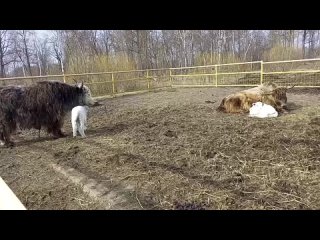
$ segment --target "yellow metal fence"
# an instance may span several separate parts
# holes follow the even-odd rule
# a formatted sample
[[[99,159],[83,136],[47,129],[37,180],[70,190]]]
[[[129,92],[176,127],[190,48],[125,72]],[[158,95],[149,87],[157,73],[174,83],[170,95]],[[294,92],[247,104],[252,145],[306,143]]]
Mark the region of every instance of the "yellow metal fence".
[[[113,95],[130,92],[135,92],[143,90],[150,90],[167,87],[245,87],[256,86],[264,82],[270,81],[282,86],[287,86],[294,85],[297,87],[320,87],[320,58],[317,59],[308,59],[266,62],[260,61],[199,66],[159,69],[153,69],[111,72],[102,72],[37,76],[6,78],[0,79],[0,86],[15,85],[28,85],[36,82],[40,80],[57,80],[72,84],[75,80],[79,82],[83,81],[90,88],[94,97],[109,95]]]
[[[316,59],[290,60],[284,61],[264,62],[262,61],[235,63],[202,66],[198,67],[178,68],[172,68],[170,77],[174,79],[172,86],[177,87],[213,87],[227,87],[231,86],[238,87],[245,87],[256,86],[264,82],[273,82],[283,86],[289,86],[294,85],[297,87],[320,87],[320,58]]]

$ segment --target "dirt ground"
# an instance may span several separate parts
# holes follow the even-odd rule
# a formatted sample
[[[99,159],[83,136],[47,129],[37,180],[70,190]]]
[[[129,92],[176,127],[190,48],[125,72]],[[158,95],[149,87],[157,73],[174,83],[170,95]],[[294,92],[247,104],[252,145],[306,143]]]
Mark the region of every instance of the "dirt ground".
[[[117,97],[101,101],[101,106],[90,108],[87,137],[73,139],[69,115],[66,119],[64,129],[70,137],[54,140],[43,132],[38,140],[37,131],[29,130],[15,135],[16,148],[0,148],[0,175],[17,195],[28,209],[106,209],[100,201],[89,196],[80,185],[76,185],[54,170],[50,164],[73,168],[85,175],[115,189],[131,185],[134,189],[134,194],[130,193],[130,198],[138,202],[141,209],[320,209],[320,89],[291,89],[288,94],[290,113],[271,119],[262,119],[250,118],[246,115],[226,114],[215,111],[222,98],[240,88],[194,88],[190,89],[171,89],[130,96]]]

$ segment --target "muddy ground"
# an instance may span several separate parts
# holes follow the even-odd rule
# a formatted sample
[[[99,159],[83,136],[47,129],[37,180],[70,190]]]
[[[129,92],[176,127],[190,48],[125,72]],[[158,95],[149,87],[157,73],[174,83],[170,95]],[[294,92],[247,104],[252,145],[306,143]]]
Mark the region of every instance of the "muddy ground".
[[[288,94],[290,113],[273,119],[260,119],[250,118],[246,115],[223,114],[214,111],[223,97],[240,89],[238,88],[214,88],[208,89],[197,88],[193,89],[172,89],[131,96],[126,96],[103,100],[101,106],[90,108],[87,138],[73,138],[69,117],[65,121],[64,131],[70,135],[66,138],[54,140],[43,132],[38,140],[37,131],[25,131],[15,136],[16,146],[11,149],[0,147],[0,175],[28,209],[106,209],[99,199],[88,196],[80,185],[76,185],[54,170],[50,164],[54,163],[63,167],[71,167],[91,178],[113,189],[133,186],[134,192],[127,196],[138,203],[141,209],[320,209],[320,91],[316,89],[291,89]]]

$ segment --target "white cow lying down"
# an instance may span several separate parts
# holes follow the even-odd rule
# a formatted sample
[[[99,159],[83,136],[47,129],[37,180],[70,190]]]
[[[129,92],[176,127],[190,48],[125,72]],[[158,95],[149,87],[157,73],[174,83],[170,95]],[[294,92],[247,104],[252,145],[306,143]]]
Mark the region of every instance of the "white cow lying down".
[[[84,132],[87,128],[87,122],[88,106],[77,106],[73,108],[71,112],[71,119],[73,131],[73,137],[75,137],[77,136],[77,132],[79,132],[82,137],[86,137],[85,133]]]
[[[268,117],[277,117],[278,115],[278,113],[275,109],[275,108],[270,105],[260,102],[255,102],[257,103],[253,103],[252,106],[249,111],[249,117],[267,118]]]

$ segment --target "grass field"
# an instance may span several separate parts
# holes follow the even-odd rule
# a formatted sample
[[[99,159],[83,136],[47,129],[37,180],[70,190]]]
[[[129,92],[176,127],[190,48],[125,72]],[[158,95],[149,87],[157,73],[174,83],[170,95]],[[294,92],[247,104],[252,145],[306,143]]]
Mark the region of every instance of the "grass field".
[[[21,132],[15,136],[16,148],[0,148],[0,175],[8,184],[25,206],[29,209],[107,209],[106,204],[97,197],[92,197],[84,191],[83,185],[74,183],[52,168],[52,164],[66,168],[71,168],[107,187],[109,191],[118,190],[128,198],[128,202],[136,202],[140,209],[320,209],[320,108],[319,103],[320,97],[318,89],[291,89],[288,93],[290,113],[273,119],[260,119],[250,118],[246,115],[223,114],[215,111],[223,97],[241,88],[196,88],[184,89],[180,88],[101,100],[102,105],[90,109],[87,139],[73,139],[69,114],[65,121],[64,129],[69,137],[55,140],[43,133],[39,139],[36,131],[30,130]],[[131,190],[126,191],[126,186],[132,186]],[[122,207],[131,209],[130,205]]]

